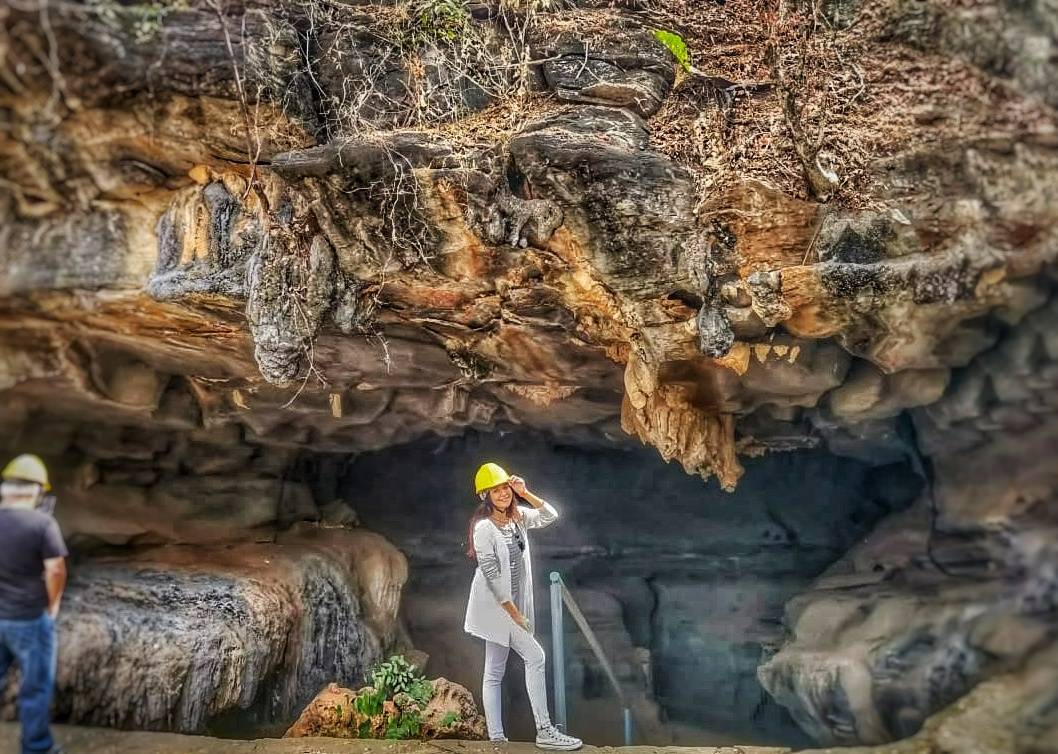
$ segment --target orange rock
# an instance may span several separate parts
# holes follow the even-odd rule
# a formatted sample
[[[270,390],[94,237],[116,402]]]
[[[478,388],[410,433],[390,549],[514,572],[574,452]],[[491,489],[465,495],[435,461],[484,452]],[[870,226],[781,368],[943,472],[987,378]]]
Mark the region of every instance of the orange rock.
[[[309,703],[298,719],[284,734],[284,738],[309,737],[357,738],[362,737],[383,737],[388,721],[398,719],[402,713],[393,699],[384,701],[381,715],[363,717],[356,710],[356,698],[366,692],[374,693],[374,688],[368,687],[355,691],[331,683]],[[467,740],[482,740],[487,737],[484,718],[478,710],[472,695],[465,687],[442,678],[433,681],[434,695],[421,713],[422,721],[420,737],[424,739],[445,738]],[[360,736],[362,728],[369,732],[368,736]]]
[[[355,705],[356,692],[340,687],[332,682],[314,698],[291,727],[284,734],[285,738],[320,736],[347,738],[359,737],[356,724]]]
[[[422,734],[424,738],[442,738],[466,740],[483,740],[488,737],[484,718],[479,712],[472,695],[465,687],[444,678],[433,680],[434,696],[423,711],[423,729]],[[445,721],[450,721],[448,725],[443,725]]]

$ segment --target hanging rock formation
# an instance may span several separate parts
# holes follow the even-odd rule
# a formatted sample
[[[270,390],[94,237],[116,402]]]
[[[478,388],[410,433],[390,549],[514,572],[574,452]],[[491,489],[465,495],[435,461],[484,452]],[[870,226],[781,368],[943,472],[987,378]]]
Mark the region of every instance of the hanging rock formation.
[[[956,13],[943,5],[827,3],[828,31],[807,31],[800,5],[785,2],[781,24],[749,4],[710,7],[689,18],[675,0],[648,23],[637,10],[484,8],[428,26],[398,4],[387,10],[294,5],[166,8],[70,4],[46,10],[50,38],[35,13],[11,8],[5,15],[8,60],[19,64],[4,99],[16,127],[3,142],[8,239],[5,245],[5,335],[11,399],[33,404],[34,383],[62,384],[82,412],[109,396],[84,373],[106,369],[100,343],[141,361],[159,383],[191,377],[202,420],[246,424],[276,411],[315,448],[380,447],[434,431],[541,423],[579,436],[616,437],[619,427],[728,489],[738,482],[740,454],[825,441],[838,452],[870,453],[885,443],[893,415],[943,396],[949,370],[962,366],[1049,297],[1053,252],[1054,102],[1047,82],[1049,27],[1031,28],[1035,5],[999,17],[986,7]],[[812,132],[827,145],[821,158],[840,183],[823,204],[798,169],[799,135]],[[676,27],[694,58],[693,73],[679,70],[650,28]],[[997,35],[1006,66],[974,54],[982,27]],[[810,62],[789,105],[788,62],[803,50]],[[372,27],[405,41],[385,52],[370,40]],[[32,51],[56,45],[59,67],[51,71]],[[345,416],[374,416],[372,432],[352,431]],[[525,37],[528,47],[511,46],[504,23]],[[846,98],[842,109],[824,106],[828,90]],[[773,136],[758,139],[750,123],[766,124]],[[563,418],[540,418],[541,400]],[[1018,34],[1029,34],[1039,45],[1015,45]],[[961,85],[935,85],[939,72]],[[85,309],[82,290],[99,291]]]

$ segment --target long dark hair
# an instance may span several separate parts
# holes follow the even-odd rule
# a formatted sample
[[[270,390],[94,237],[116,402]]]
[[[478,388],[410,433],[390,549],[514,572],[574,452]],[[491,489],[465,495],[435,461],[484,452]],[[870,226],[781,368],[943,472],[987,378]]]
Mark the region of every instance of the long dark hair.
[[[473,540],[474,530],[478,522],[491,517],[495,508],[487,491],[480,499],[480,503],[472,515],[469,521],[465,553],[469,559],[476,562],[476,553]],[[512,502],[505,511],[508,521],[512,520],[518,516],[518,506],[521,499],[512,489]]]

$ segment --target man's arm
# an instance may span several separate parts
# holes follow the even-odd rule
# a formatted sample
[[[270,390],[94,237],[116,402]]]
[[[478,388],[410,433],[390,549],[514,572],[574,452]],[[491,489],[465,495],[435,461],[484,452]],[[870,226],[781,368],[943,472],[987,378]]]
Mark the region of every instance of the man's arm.
[[[53,519],[49,519],[42,541],[40,554],[45,568],[45,580],[48,599],[48,613],[53,618],[57,617],[61,600],[67,581],[67,570],[65,560],[68,552],[57,523]]]
[[[45,571],[45,580],[48,598],[48,613],[53,618],[57,617],[62,597],[67,581],[67,568],[63,557],[48,558],[44,561]]]

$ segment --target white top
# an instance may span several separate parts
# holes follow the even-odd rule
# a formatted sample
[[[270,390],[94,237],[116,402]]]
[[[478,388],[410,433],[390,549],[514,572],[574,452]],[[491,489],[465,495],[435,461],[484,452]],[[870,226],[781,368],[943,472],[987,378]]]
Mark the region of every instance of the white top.
[[[509,647],[511,632],[522,630],[500,604],[507,601],[513,601],[510,549],[500,528],[490,518],[479,520],[474,529],[473,540],[478,566],[475,570],[468,602],[464,630],[473,636]],[[545,503],[538,509],[521,507],[522,521],[518,525],[525,547],[522,557],[522,586],[518,609],[535,627],[531,549],[526,530],[546,527],[557,519],[558,513],[550,504]],[[495,576],[487,579],[483,569]]]
[[[512,522],[500,528],[508,547],[511,571],[512,601],[519,606],[523,604],[522,596],[524,592],[524,578],[523,573],[524,565],[522,553],[526,545],[523,531],[520,526]],[[492,593],[496,594],[494,579],[499,575],[498,564],[489,569],[479,563],[481,570],[490,581],[489,585],[494,588]]]

